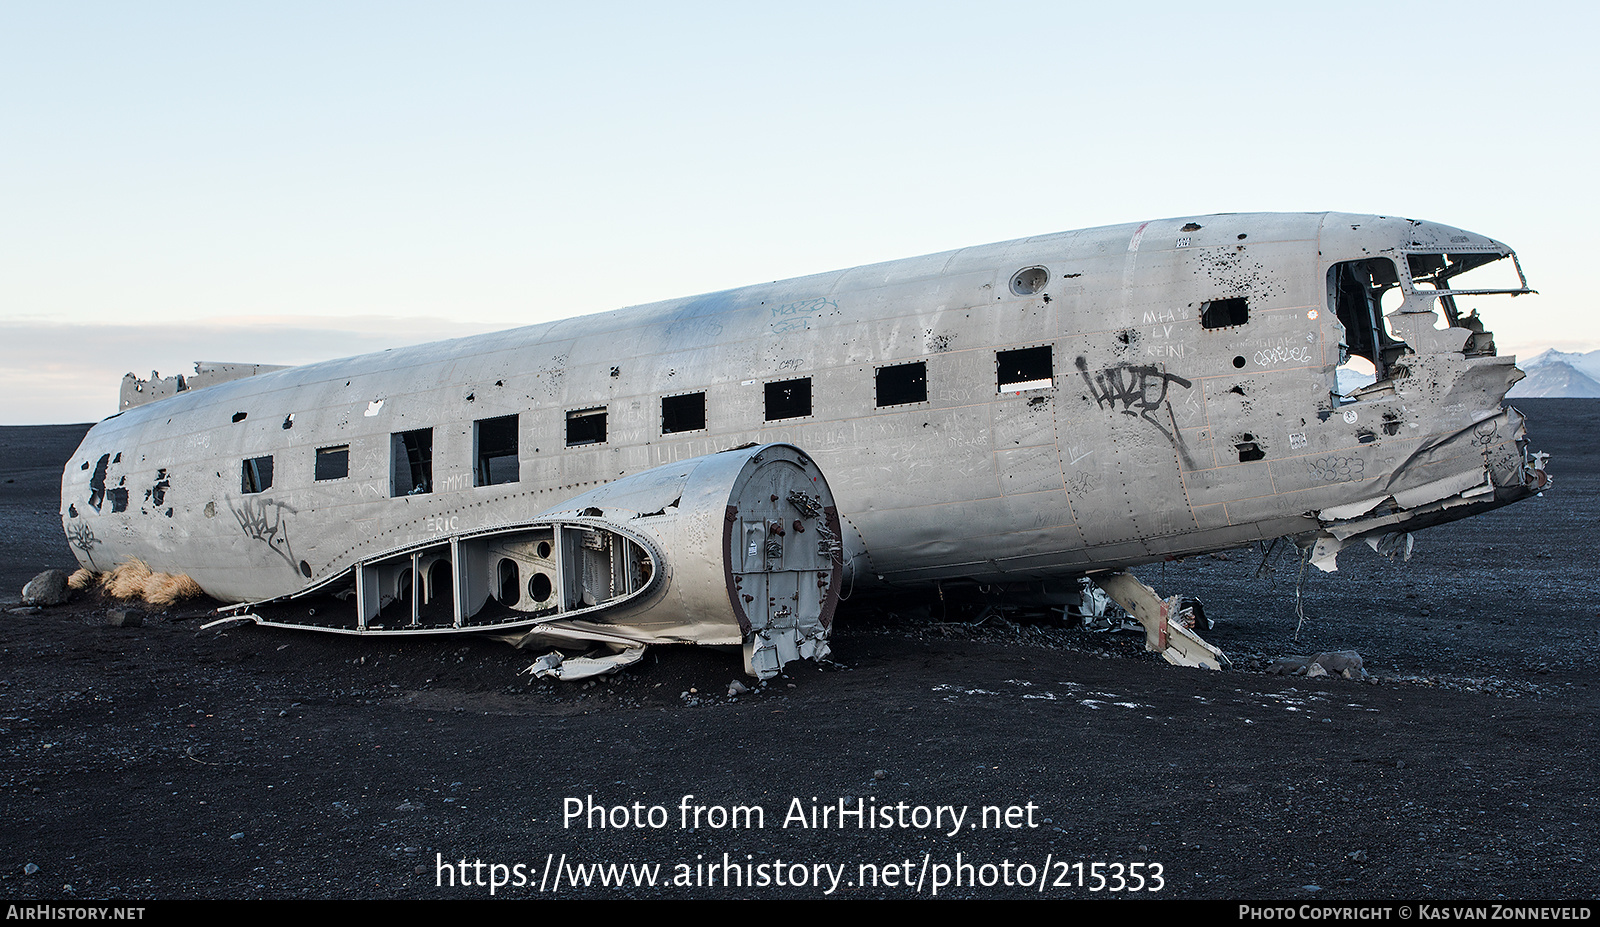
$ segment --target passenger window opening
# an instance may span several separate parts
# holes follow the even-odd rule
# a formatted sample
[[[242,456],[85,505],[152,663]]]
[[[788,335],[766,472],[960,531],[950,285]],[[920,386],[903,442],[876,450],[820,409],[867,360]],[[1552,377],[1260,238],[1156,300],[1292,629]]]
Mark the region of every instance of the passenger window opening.
[[[519,596],[519,576],[516,564],[511,559],[501,558],[498,563],[497,569],[498,593],[496,597],[501,604],[508,606],[513,606],[517,603]]]
[[[343,445],[316,449],[314,476],[315,481],[328,481],[348,477],[349,445]]]
[[[511,415],[476,421],[474,425],[475,466],[474,471],[474,485],[481,486],[518,482],[520,478],[518,433],[519,415]]]
[[[597,408],[571,411],[567,412],[566,435],[566,445],[570,447],[604,443],[607,438],[607,408]]]
[[[1247,297],[1233,297],[1228,299],[1211,300],[1202,303],[1200,314],[1203,329],[1214,329],[1238,326],[1247,324],[1249,317]]]
[[[875,379],[877,407],[918,403],[927,401],[926,365],[925,361],[877,368]]]
[[[273,485],[273,456],[244,459],[241,468],[241,494],[252,494],[264,492]]]
[[[1052,347],[1048,345],[1038,347],[996,352],[997,386],[999,392],[1016,392],[1053,387],[1053,370]]]
[[[391,434],[391,496],[396,497],[432,493],[432,469],[433,429],[429,428]]]
[[[706,404],[704,391],[690,394],[663,397],[661,401],[661,433],[668,434],[706,429]]]
[[[812,411],[812,400],[811,379],[807,377],[798,379],[765,383],[765,420],[769,421],[810,416]]]

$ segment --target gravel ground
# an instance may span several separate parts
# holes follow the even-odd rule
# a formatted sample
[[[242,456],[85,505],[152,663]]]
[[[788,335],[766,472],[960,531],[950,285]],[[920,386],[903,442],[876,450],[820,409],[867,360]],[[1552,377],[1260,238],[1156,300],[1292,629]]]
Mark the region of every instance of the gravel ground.
[[[109,627],[110,603],[86,597],[36,614],[0,613],[0,896],[15,898],[481,898],[494,897],[901,898],[939,897],[1352,899],[1595,898],[1597,891],[1595,732],[1600,705],[1590,658],[1600,630],[1592,523],[1600,490],[1600,401],[1526,400],[1535,446],[1553,453],[1554,488],[1542,497],[1422,533],[1410,563],[1386,562],[1363,547],[1344,553],[1339,574],[1305,573],[1297,616],[1298,552],[1229,551],[1138,571],[1163,591],[1201,596],[1235,668],[1221,673],[1167,667],[1130,636],[1079,631],[1015,613],[940,612],[851,602],[838,618],[835,664],[793,666],[787,676],[737,695],[738,657],[698,647],[658,648],[636,669],[583,686],[532,680],[529,655],[481,638],[369,640],[266,629],[202,631],[203,603],[149,615],[141,627]],[[60,469],[86,426],[0,428],[0,577],[11,596],[39,569],[72,564],[56,514]],[[1283,654],[1349,649],[1361,652],[1373,679],[1277,677],[1263,667]],[[592,864],[631,866],[619,888]],[[602,812],[564,818],[570,801]]]

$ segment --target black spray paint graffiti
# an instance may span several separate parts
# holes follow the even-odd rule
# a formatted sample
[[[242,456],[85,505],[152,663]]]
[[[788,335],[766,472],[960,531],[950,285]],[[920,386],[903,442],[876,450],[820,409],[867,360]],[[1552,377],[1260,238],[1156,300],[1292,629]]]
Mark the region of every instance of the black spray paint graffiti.
[[[263,542],[297,572],[307,572],[298,564],[293,552],[284,518],[285,513],[296,514],[298,510],[287,504],[268,499],[249,498],[242,501],[238,509],[229,504],[230,511],[234,514],[245,536],[250,539]]]
[[[100,542],[88,525],[80,522],[72,524],[66,531],[67,538],[71,546],[88,553]]]
[[[1091,377],[1085,357],[1079,356],[1076,360],[1076,366],[1099,407],[1120,411],[1125,415],[1139,417],[1158,429],[1169,441],[1173,441],[1173,432],[1168,430],[1170,412],[1166,421],[1154,414],[1165,406],[1170,385],[1175,383],[1186,389],[1192,386],[1191,381],[1149,365],[1121,365],[1103,369]]]
[[[98,572],[99,568],[94,559],[93,550],[100,542],[92,530],[86,523],[76,522],[67,528],[66,535],[70,545],[83,552],[91,570]]]

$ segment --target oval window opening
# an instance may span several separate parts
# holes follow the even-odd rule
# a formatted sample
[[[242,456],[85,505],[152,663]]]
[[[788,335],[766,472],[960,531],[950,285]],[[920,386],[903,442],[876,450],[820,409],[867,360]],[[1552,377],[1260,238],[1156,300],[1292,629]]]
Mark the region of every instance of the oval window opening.
[[[509,606],[515,604],[518,597],[517,590],[518,571],[515,564],[511,560],[503,558],[499,561],[497,569],[499,590],[498,598],[501,603]]]

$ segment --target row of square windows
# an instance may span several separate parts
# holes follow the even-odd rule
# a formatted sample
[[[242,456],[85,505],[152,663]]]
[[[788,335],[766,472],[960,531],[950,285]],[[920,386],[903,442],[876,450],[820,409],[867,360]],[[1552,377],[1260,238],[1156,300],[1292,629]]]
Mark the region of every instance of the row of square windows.
[[[519,479],[518,414],[474,421],[474,486],[515,482]],[[432,493],[433,428],[391,434],[391,496]],[[1002,392],[1048,387],[1053,384],[1052,348],[1048,346],[997,352],[997,388]],[[878,368],[875,375],[876,404],[879,408],[927,401],[926,363],[920,361]],[[806,417],[812,414],[811,377],[765,383],[765,421]],[[696,431],[706,428],[706,393],[698,392],[661,398],[661,432],[667,434]],[[573,447],[606,442],[607,411],[604,407],[567,412],[566,446]],[[314,472],[315,481],[345,479],[349,472],[349,445],[318,448]],[[272,455],[244,459],[241,469],[241,493],[262,493],[273,485],[273,459]]]

